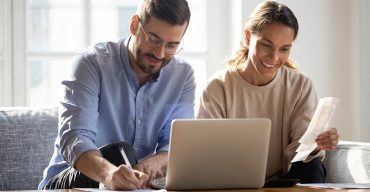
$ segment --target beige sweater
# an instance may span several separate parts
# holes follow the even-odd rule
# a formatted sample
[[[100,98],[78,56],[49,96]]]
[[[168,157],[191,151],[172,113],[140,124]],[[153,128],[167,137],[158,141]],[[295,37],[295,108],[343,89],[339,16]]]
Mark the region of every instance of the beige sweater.
[[[298,71],[285,67],[280,68],[274,80],[265,86],[254,86],[243,79],[237,71],[235,67],[231,67],[214,75],[207,84],[200,101],[200,106],[197,118],[267,118],[271,119],[272,123],[267,166],[266,175],[266,180],[278,177],[287,172],[290,166],[290,160],[294,157],[296,149],[299,145],[298,141],[307,128],[312,117],[317,104],[317,97],[312,82],[309,78]],[[313,158],[319,156],[323,159],[325,151],[321,151],[314,156],[310,156],[306,161],[310,161]]]

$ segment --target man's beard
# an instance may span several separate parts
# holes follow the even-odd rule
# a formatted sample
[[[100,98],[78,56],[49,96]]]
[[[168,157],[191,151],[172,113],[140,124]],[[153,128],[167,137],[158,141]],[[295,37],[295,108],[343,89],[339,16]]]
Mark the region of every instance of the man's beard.
[[[170,59],[166,60],[165,58],[161,59],[159,59],[154,55],[150,53],[141,54],[141,50],[137,50],[136,54],[137,62],[138,67],[145,73],[152,75],[156,74],[162,68],[169,63]],[[153,58],[157,60],[161,60],[162,63],[161,64],[159,68],[153,66],[147,65],[144,64],[142,60],[142,59],[144,56]]]

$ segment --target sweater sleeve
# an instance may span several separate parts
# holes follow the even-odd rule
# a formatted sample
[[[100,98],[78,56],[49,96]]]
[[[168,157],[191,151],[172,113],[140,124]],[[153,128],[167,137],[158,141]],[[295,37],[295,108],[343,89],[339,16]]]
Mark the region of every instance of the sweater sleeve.
[[[300,87],[299,91],[295,90],[290,90],[300,92],[297,96],[291,118],[291,124],[289,132],[289,138],[290,142],[288,146],[284,150],[284,154],[285,158],[290,162],[294,157],[296,153],[295,152],[299,145],[299,140],[303,135],[307,129],[312,118],[318,102],[317,96],[312,82],[309,78],[305,78],[302,82],[302,86]],[[317,157],[320,157],[322,161],[325,155],[325,151],[319,151],[318,153],[309,156],[304,162],[308,162]]]
[[[219,79],[212,79],[208,84],[204,90],[200,98],[199,107],[197,115],[198,120],[199,119],[206,118],[226,118],[225,105],[225,95],[224,91],[223,84]]]

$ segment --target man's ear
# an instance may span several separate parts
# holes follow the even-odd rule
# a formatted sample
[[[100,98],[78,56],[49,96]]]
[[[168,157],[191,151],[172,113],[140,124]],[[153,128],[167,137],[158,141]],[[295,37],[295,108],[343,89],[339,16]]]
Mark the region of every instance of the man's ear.
[[[131,19],[130,27],[130,31],[131,35],[135,36],[137,33],[139,26],[139,19],[138,15],[134,15]]]
[[[251,32],[247,30],[244,30],[244,41],[245,45],[249,46],[250,42],[251,34]]]

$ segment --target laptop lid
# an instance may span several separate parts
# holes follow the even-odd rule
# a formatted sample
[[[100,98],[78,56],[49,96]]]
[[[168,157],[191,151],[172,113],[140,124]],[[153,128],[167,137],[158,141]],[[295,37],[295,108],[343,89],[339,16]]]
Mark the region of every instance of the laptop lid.
[[[271,122],[269,119],[261,118],[253,119],[210,119],[174,120],[172,124],[168,164],[167,166],[166,185],[166,190],[183,190],[206,189],[223,189],[246,188],[259,188],[264,185],[269,143]]]

